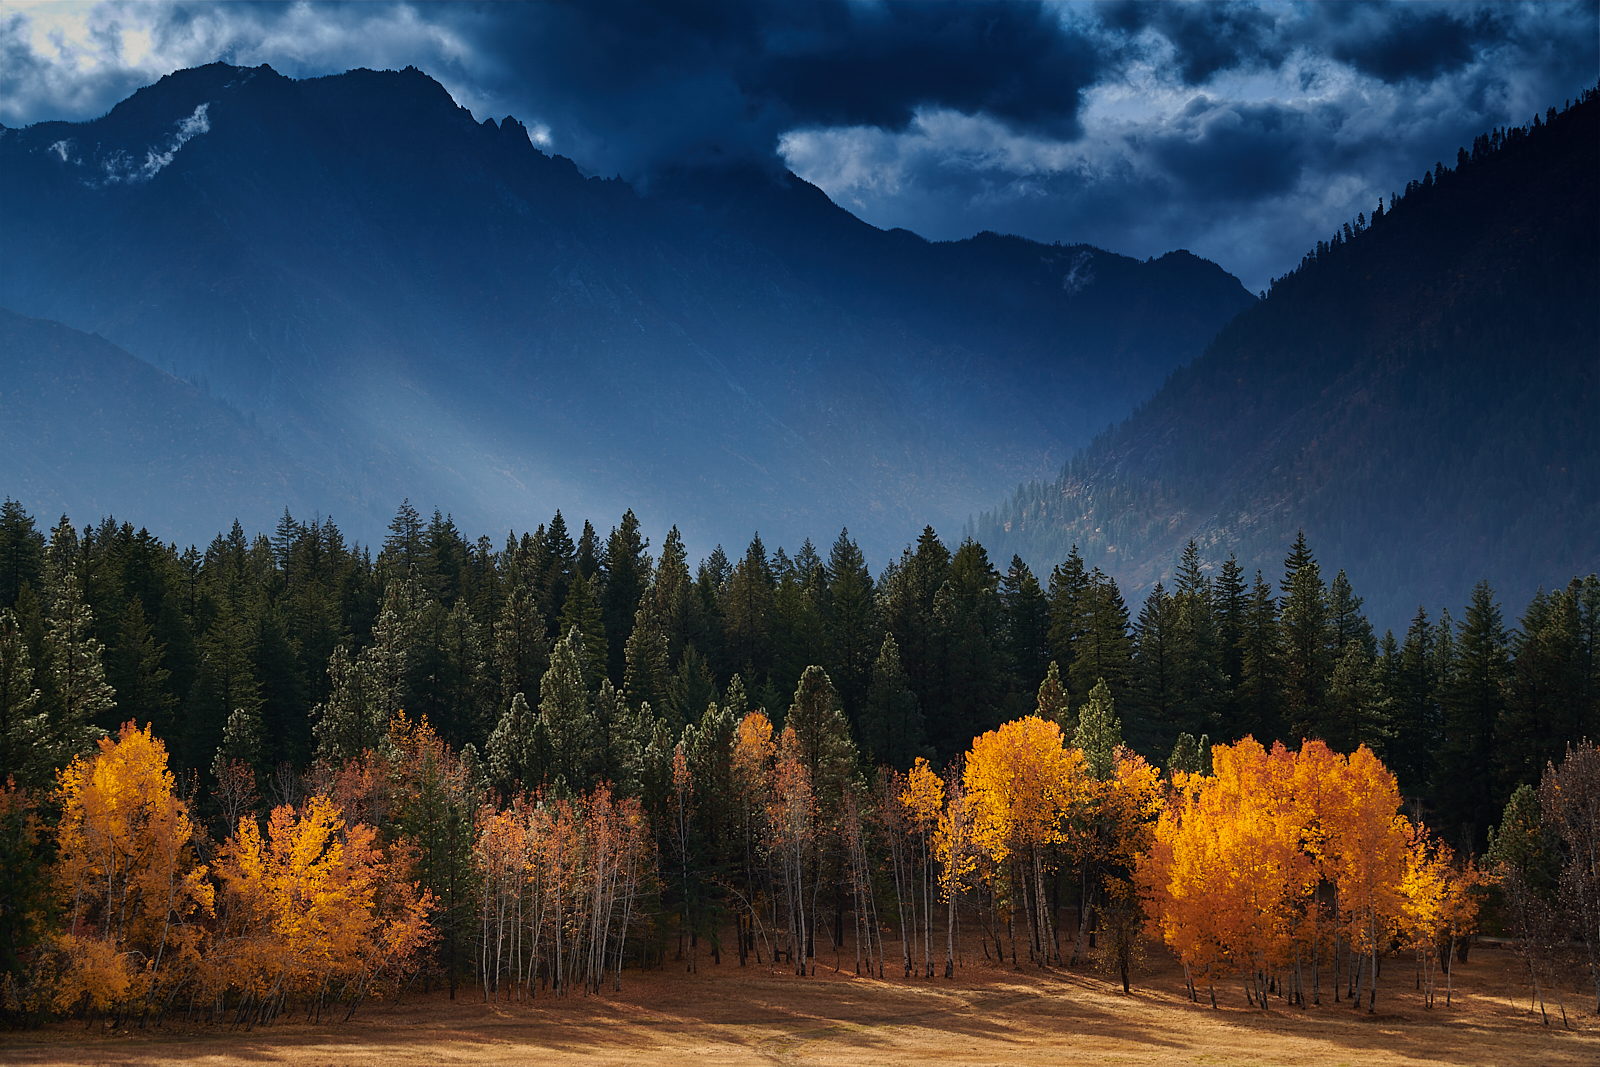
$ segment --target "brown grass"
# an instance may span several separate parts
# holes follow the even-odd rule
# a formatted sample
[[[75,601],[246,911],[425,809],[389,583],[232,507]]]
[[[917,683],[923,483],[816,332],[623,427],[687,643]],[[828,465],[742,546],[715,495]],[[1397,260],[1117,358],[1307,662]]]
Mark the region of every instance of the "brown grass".
[[[1324,980],[1323,1006],[1302,1011],[1275,1000],[1267,1012],[1249,1009],[1238,983],[1218,990],[1219,1011],[1187,1001],[1180,970],[1162,953],[1126,997],[1117,985],[1090,971],[1051,972],[969,961],[954,980],[857,979],[849,955],[835,974],[831,952],[820,958],[817,976],[770,975],[766,966],[713,965],[704,951],[699,975],[670,962],[665,970],[625,971],[621,993],[496,1005],[484,1003],[481,990],[463,989],[453,1003],[446,994],[408,995],[397,1003],[368,1003],[349,1024],[314,1024],[291,1018],[248,1032],[214,1025],[107,1032],[100,1024],[66,1023],[0,1036],[0,1062],[20,1064],[246,1064],[331,1065],[490,1064],[594,1062],[628,1064],[812,1063],[872,1067],[881,1064],[1258,1064],[1600,1063],[1600,1028],[1586,986],[1563,990],[1572,1030],[1565,1030],[1551,996],[1552,1026],[1530,1011],[1526,967],[1509,951],[1480,948],[1457,970],[1455,1006],[1424,1010],[1407,959],[1385,961],[1375,1014],[1331,1002],[1331,985]]]

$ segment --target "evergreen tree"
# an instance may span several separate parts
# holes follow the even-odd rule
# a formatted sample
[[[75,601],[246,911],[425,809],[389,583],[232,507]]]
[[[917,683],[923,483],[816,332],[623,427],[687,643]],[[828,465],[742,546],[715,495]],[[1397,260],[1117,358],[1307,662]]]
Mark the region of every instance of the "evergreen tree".
[[[221,782],[226,779],[228,766],[235,763],[246,764],[258,780],[265,776],[268,765],[263,755],[262,724],[259,710],[240,707],[229,714],[210,768],[214,780]]]
[[[537,727],[537,717],[530,709],[525,694],[519,691],[512,698],[488,740],[486,754],[492,783],[506,796],[514,795],[519,785],[525,790],[539,784],[547,758],[541,751],[542,736]]]
[[[1372,626],[1361,611],[1363,601],[1355,593],[1342,568],[1328,588],[1328,622],[1331,633],[1331,645],[1335,656],[1341,655],[1348,644],[1353,641],[1358,642],[1369,659],[1376,654],[1376,643]]]
[[[1224,681],[1224,694],[1218,717],[1225,722],[1233,722],[1240,718],[1236,692],[1243,678],[1243,642],[1250,605],[1250,589],[1234,556],[1231,552],[1222,565],[1215,585],[1214,604],[1217,629],[1218,662]]]
[[[1172,659],[1172,677],[1175,695],[1175,732],[1203,733],[1213,728],[1229,685],[1222,668],[1222,642],[1218,632],[1212,584],[1201,568],[1196,541],[1191,540],[1186,547],[1178,573],[1176,590],[1173,596]]]
[[[725,664],[729,672],[742,671],[751,677],[760,677],[770,669],[769,656],[771,644],[774,580],[762,541],[757,533],[753,538],[743,558],[727,580],[719,598],[723,621]]]
[[[628,509],[608,537],[605,553],[607,576],[601,599],[602,622],[608,638],[609,658],[609,678],[623,679],[627,668],[626,648],[634,627],[641,599],[649,589],[653,563],[647,550],[649,541],[641,536],[639,522],[632,509]]]
[[[680,735],[684,727],[696,716],[691,709],[702,708],[717,697],[717,687],[709,667],[694,645],[690,644],[686,647],[678,668],[668,680],[667,689],[668,700],[664,708],[663,722],[673,736]]]
[[[33,518],[27,514],[22,505],[8,496],[0,507],[0,609],[14,608],[22,586],[29,585],[36,589],[40,587],[44,569],[45,540],[43,534],[36,530]]]
[[[1402,790],[1413,794],[1428,787],[1433,778],[1435,754],[1439,745],[1441,725],[1439,665],[1437,661],[1436,632],[1420,605],[1398,653],[1398,661],[1386,674],[1391,680],[1388,686],[1393,702],[1394,737],[1389,746],[1388,764],[1397,776]]]
[[[103,645],[94,635],[94,616],[82,599],[80,583],[66,551],[53,577],[54,599],[45,640],[46,657],[52,677],[44,709],[47,726],[46,745],[53,765],[59,765],[78,752],[85,751],[92,741],[105,733],[95,724],[113,719],[116,707],[115,692],[104,679]]]
[[[1166,769],[1169,776],[1181,772],[1193,774],[1210,773],[1210,750],[1209,737],[1203,733],[1198,739],[1188,733],[1180,733],[1166,762]]]
[[[403,502],[389,526],[389,535],[385,539],[380,559],[380,566],[386,580],[403,579],[421,572],[425,556],[423,536],[423,527],[420,514],[407,498]]]
[[[862,745],[874,763],[890,765],[902,771],[908,769],[915,758],[931,756],[931,751],[925,741],[921,709],[900,662],[899,651],[892,634],[886,634],[872,670],[872,680],[859,722]]]
[[[848,717],[858,717],[871,682],[873,663],[881,650],[880,631],[876,618],[874,586],[864,555],[845,529],[841,533],[833,545],[822,576],[826,583],[824,623],[831,677],[835,682]]]
[[[293,640],[280,613],[270,605],[261,602],[256,609],[250,638],[251,668],[260,702],[257,712],[261,741],[256,760],[263,775],[282,762],[301,767],[308,761],[312,744],[310,725],[305,713],[307,704],[306,690]]]
[[[338,765],[361,755],[364,751],[377,748],[387,727],[387,716],[379,717],[368,677],[358,664],[351,661],[344,646],[335,647],[328,665],[330,692],[328,701],[314,707],[311,713],[317,758],[332,765]]]
[[[1131,685],[1124,705],[1132,708],[1134,747],[1152,758],[1189,723],[1180,711],[1177,675],[1176,635],[1178,607],[1158,580],[1146,599],[1135,628],[1136,651],[1133,659]]]
[[[530,580],[538,592],[538,612],[551,628],[548,635],[553,639],[561,634],[556,628],[561,619],[573,580],[577,575],[576,550],[561,513],[558,509],[548,526],[543,528],[544,536],[537,539],[532,556]]]
[[[1073,738],[1073,744],[1084,752],[1087,769],[1099,781],[1109,780],[1115,772],[1115,756],[1117,748],[1122,745],[1121,723],[1114,713],[1114,700],[1110,690],[1103,680],[1098,680],[1092,689],[1079,713],[1079,723]]]
[[[1228,744],[1249,734],[1265,744],[1278,739],[1294,742],[1300,738],[1289,735],[1282,714],[1283,684],[1282,661],[1282,635],[1272,589],[1258,570],[1251,594],[1240,642],[1241,679],[1238,692],[1239,718],[1222,736]]]
[[[644,704],[666,708],[669,676],[668,639],[661,625],[655,596],[648,590],[641,595],[625,649],[625,679],[624,690],[627,704],[636,711]]]
[[[1129,615],[1126,605],[1114,580],[1096,568],[1090,575],[1083,635],[1078,639],[1069,674],[1070,689],[1075,705],[1085,699],[1093,686],[1103,680],[1112,694],[1126,691],[1132,666],[1132,641],[1129,631]]]
[[[608,644],[599,605],[592,593],[592,582],[581,574],[572,581],[561,616],[561,634],[564,639],[576,631],[585,651],[584,674],[595,688],[605,678],[608,662]]]
[[[935,625],[934,602],[949,573],[951,555],[929,525],[919,537],[914,549],[908,548],[903,554],[899,564],[884,580],[884,623],[895,638],[910,686],[927,712],[937,698],[936,690],[941,678],[939,640]]]
[[[1327,590],[1320,576],[1320,570],[1307,545],[1302,530],[1286,560],[1282,589],[1285,595],[1280,616],[1282,679],[1284,714],[1292,737],[1322,736],[1327,686],[1331,675],[1335,652],[1329,623]]]
[[[594,739],[594,756],[586,789],[606,782],[617,795],[634,795],[638,792],[641,758],[635,717],[629,710],[622,696],[607,679],[603,681],[593,699],[591,716]]]
[[[583,642],[582,632],[572,627],[552,649],[551,665],[540,684],[540,723],[548,740],[550,760],[545,773],[552,784],[563,783],[574,794],[587,788],[591,772],[596,762],[598,743],[592,714],[590,688],[585,668],[593,661]],[[587,582],[574,582],[574,588]]]
[[[667,642],[667,662],[674,665],[682,659],[685,647],[696,628],[693,583],[683,542],[678,530],[674,525],[666,537],[652,587],[656,613]]]
[[[1457,632],[1449,675],[1442,685],[1443,741],[1439,753],[1435,791],[1440,810],[1450,820],[1449,833],[1459,832],[1460,851],[1473,852],[1482,844],[1484,829],[1499,811],[1496,802],[1495,730],[1505,706],[1505,689],[1509,668],[1509,639],[1491,589],[1486,581],[1478,583]]]
[[[104,661],[107,682],[117,695],[117,716],[127,721],[151,725],[157,736],[168,737],[173,735],[176,698],[168,686],[172,673],[162,665],[165,649],[156,642],[153,629],[146,620],[143,605],[138,597],[129,598],[116,627],[114,642],[106,650]],[[109,730],[118,724],[101,722],[100,726]],[[303,712],[303,707],[295,707],[294,712]]]
[[[1070,738],[1076,728],[1076,717],[1071,713],[1069,696],[1062,682],[1056,661],[1050,660],[1045,677],[1038,688],[1036,700],[1036,715],[1048,722],[1054,722],[1060,726],[1065,737]]]
[[[817,799],[826,814],[838,803],[847,782],[853,779],[856,765],[856,750],[851,738],[849,726],[839,705],[837,693],[825,670],[813,664],[802,675],[785,721],[785,727],[794,729],[801,761],[808,771]]]
[[[603,551],[597,532],[590,521],[586,519],[577,545],[575,562],[577,575],[591,582],[598,598],[598,593],[607,576]]]
[[[519,692],[538,700],[537,683],[548,668],[550,645],[545,624],[538,614],[536,597],[526,581],[519,576],[508,591],[494,631],[494,664],[499,678],[501,703],[508,707],[512,698]]]
[[[1375,664],[1368,656],[1359,639],[1353,639],[1346,644],[1330,679],[1323,722],[1323,738],[1335,751],[1350,752],[1364,744],[1382,759],[1386,759],[1388,742],[1392,735],[1390,701],[1375,677]]]
[[[38,710],[40,691],[33,686],[34,669],[15,613],[9,608],[0,608],[0,766],[6,774],[15,776],[18,786],[38,789],[49,785],[51,768],[48,756],[48,723],[46,715]]]
[[[1583,741],[1594,719],[1592,666],[1586,661],[1583,629],[1583,581],[1575,578],[1567,588],[1548,595],[1541,588],[1523,615],[1519,630],[1511,635],[1513,657],[1507,681],[1505,705],[1497,725],[1495,751],[1499,767],[1501,792],[1507,794],[1518,784],[1537,784],[1547,764],[1560,763],[1569,745]]]
[[[1070,679],[1080,641],[1086,636],[1093,611],[1093,586],[1075,543],[1066,560],[1052,569],[1049,581],[1048,601],[1049,623],[1048,636],[1049,652],[1054,661],[1064,666]]]
[[[934,610],[939,639],[941,676],[929,709],[929,727],[936,750],[947,759],[966,749],[972,737],[998,726],[1005,681],[1009,673],[1002,645],[1002,616],[997,590],[999,577],[982,546],[968,537],[952,557],[948,579],[935,597]]]
[[[1019,556],[1014,555],[1006,574],[1001,577],[999,590],[1005,648],[1012,669],[1011,696],[1008,719],[1028,713],[1034,694],[1050,663],[1049,630],[1049,603],[1035,576]]]

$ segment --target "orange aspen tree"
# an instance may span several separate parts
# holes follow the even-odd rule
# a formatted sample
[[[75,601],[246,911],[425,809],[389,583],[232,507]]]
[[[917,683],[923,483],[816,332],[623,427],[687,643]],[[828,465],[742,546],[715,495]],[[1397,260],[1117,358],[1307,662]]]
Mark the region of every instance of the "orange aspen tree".
[[[1451,995],[1450,962],[1457,939],[1475,928],[1478,904],[1473,888],[1480,882],[1477,870],[1470,866],[1460,870],[1455,866],[1453,850],[1419,824],[1412,827],[1406,850],[1404,875],[1400,886],[1401,904],[1401,933],[1416,953],[1419,986],[1423,991],[1425,1008],[1431,1009],[1435,1002],[1436,979],[1441,961],[1447,972],[1447,1007]]]
[[[1164,805],[1159,771],[1129,749],[1118,747],[1114,775],[1101,789],[1100,815],[1108,840],[1105,886],[1107,905],[1104,910],[1113,940],[1111,951],[1126,993],[1130,989],[1130,974],[1137,938],[1143,927],[1142,903],[1145,893],[1138,879],[1139,857],[1151,849],[1156,821]]]
[[[239,992],[235,1021],[271,1021],[293,996],[305,996],[319,1013],[328,1004],[345,1001],[347,1020],[385,974],[400,979],[434,935],[426,919],[435,902],[411,883],[392,881],[391,862],[376,845],[376,831],[363,824],[348,825],[338,808],[326,797],[315,796],[298,811],[284,804],[272,811],[265,835],[253,819],[245,818],[223,848],[217,865],[226,907],[222,945],[208,957],[207,978],[219,1009],[229,988]]]
[[[931,951],[933,835],[937,829],[944,809],[944,782],[931,768],[924,758],[918,757],[907,776],[900,800],[908,815],[909,824],[917,833],[922,879],[922,900],[923,962],[919,972],[924,977],[933,978]],[[917,929],[917,903],[913,887],[913,940]]]
[[[1368,980],[1368,1011],[1375,1011],[1377,959],[1380,948],[1385,946],[1401,910],[1400,887],[1403,879],[1410,824],[1399,814],[1400,798],[1394,777],[1364,744],[1349,756],[1331,832],[1339,858],[1335,870],[1341,906],[1345,909],[1353,949],[1359,953],[1355,981],[1355,1000],[1359,1006],[1364,972]]]
[[[176,797],[164,743],[130,722],[113,738],[101,738],[95,755],[78,757],[59,774],[58,796],[63,812],[57,831],[58,860],[56,876],[66,927],[47,947],[48,968],[55,972],[52,1008],[148,1012],[160,998],[163,1005],[197,963],[202,939],[201,921],[212,912],[215,896],[204,865],[197,863],[191,845],[194,827],[186,805]]]
[[[791,941],[791,954],[798,976],[807,974],[807,908],[805,874],[816,848],[816,803],[811,780],[793,728],[786,727],[780,739],[773,777],[773,795],[768,808],[767,820],[779,859]]]
[[[960,894],[977,866],[976,852],[972,839],[972,817],[962,770],[952,766],[946,784],[946,801],[934,838],[935,855],[940,865],[940,888],[947,906],[947,927],[945,977],[949,979],[954,977],[957,916]]]
[[[1309,953],[1311,964],[1311,1003],[1320,1005],[1320,972],[1324,949],[1329,947],[1335,965],[1334,980],[1335,1001],[1339,1000],[1340,929],[1337,873],[1340,866],[1339,850],[1343,840],[1332,832],[1347,765],[1346,760],[1320,740],[1307,740],[1295,756],[1292,789],[1301,830],[1302,848],[1313,860],[1319,881],[1307,904],[1307,922],[1301,927],[1300,949]]]
[[[1013,884],[1020,887],[1029,922],[1031,958],[1040,963],[1049,963],[1054,942],[1044,891],[1047,847],[1064,840],[1064,820],[1068,812],[1083,805],[1090,794],[1099,792],[1085,772],[1082,752],[1064,747],[1059,724],[1029,715],[976,738],[966,758],[964,780],[972,809],[973,840],[997,865],[1011,871]]]
[[[777,896],[765,864],[761,862],[767,830],[766,818],[772,792],[772,778],[777,749],[770,720],[760,710],[743,716],[737,727],[731,763],[737,816],[740,821],[745,890],[744,902],[749,914],[748,948],[755,951],[760,964],[760,950],[756,943],[756,931],[760,927],[762,940],[767,940],[766,927],[761,924],[758,904],[763,895],[772,910],[772,929],[776,929]],[[772,942],[767,941],[769,973],[775,965]],[[741,965],[745,957],[746,942],[741,941]]]

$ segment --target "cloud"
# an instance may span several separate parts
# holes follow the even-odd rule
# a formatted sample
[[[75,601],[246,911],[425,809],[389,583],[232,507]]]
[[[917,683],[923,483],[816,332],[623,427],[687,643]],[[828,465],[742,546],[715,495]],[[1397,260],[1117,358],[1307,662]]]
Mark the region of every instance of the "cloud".
[[[1489,127],[1521,121],[1600,79],[1595,3],[986,3],[808,2],[790,3],[132,3],[0,3],[0,120],[13,126],[48,118],[88,119],[171,70],[221,59],[307,78],[359,66],[425,69],[479,118],[517,115],[546,150],[566,154],[591,173],[621,174],[646,188],[657,169],[735,163],[789,166],[869,221],[947,239],[991,228],[1046,240],[1085,241],[1144,257],[1182,246],[1221,262],[1254,289],[1295,263],[1308,245]]]

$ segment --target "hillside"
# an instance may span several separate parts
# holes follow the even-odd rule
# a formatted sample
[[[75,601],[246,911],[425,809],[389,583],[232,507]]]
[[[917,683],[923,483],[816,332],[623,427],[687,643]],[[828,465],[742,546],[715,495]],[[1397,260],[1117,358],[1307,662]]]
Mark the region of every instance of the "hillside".
[[[1600,213],[1600,100],[1592,94],[1525,127],[1486,135],[1450,169],[1439,165],[1369,223],[1365,218],[1316,249],[1261,302],[1224,328],[1196,363],[1177,372],[1149,402],[1070,461],[1054,482],[1029,484],[975,522],[976,534],[998,559],[1018,553],[1038,568],[1060,561],[1074,544],[1132,593],[1170,575],[1182,546],[1193,537],[1212,566],[1234,552],[1244,566],[1274,572],[1300,526],[1327,567],[1347,570],[1375,622],[1400,630],[1418,605],[1461,604],[1471,584],[1486,575],[1509,603],[1522,603],[1549,577],[1600,569]]]
[[[188,381],[177,379],[101,338],[0,309],[0,440],[5,458],[4,493],[32,503],[50,520],[65,513],[80,521],[112,514],[124,519],[166,521],[173,529],[202,529],[213,521],[219,501],[253,528],[269,528],[287,506],[298,514],[342,514],[359,506],[342,488],[299,466],[248,419]]]
[[[634,505],[649,529],[677,523],[696,549],[744,542],[756,528],[774,544],[832,536],[846,521],[873,557],[884,560],[928,521],[947,528],[1016,481],[1041,476],[1144,397],[1253,298],[1219,267],[1182,252],[1144,263],[1085,246],[1066,248],[989,235],[943,245],[865,225],[791,174],[736,171],[671,175],[643,195],[622,181],[586,177],[572,161],[539,153],[517,120],[477,122],[424,73],[356,71],[311,81],[219,64],[169,75],[88,124],[42,123],[0,137],[0,304],[97,334],[253,415],[296,465],[370,503],[346,528],[370,540],[403,497],[449,510],[471,528],[527,529],[559,508],[603,518]],[[213,518],[165,534],[205,539],[233,518],[224,505]],[[54,417],[76,417],[67,397]]]

